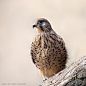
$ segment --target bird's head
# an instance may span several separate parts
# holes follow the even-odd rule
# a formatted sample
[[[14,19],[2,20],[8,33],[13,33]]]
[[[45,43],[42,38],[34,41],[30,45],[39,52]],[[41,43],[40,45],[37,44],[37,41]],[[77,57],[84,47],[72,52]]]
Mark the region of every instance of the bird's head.
[[[39,33],[44,32],[48,32],[52,30],[52,28],[49,22],[47,22],[49,21],[43,18],[38,18],[40,19],[37,19],[33,25],[33,28],[35,28],[38,34]]]

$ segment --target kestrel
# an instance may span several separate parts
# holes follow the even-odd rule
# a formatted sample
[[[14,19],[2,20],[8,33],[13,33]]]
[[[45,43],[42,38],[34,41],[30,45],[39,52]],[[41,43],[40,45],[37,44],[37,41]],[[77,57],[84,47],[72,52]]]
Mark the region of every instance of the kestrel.
[[[34,41],[32,42],[31,49],[31,55],[33,63],[35,64],[39,72],[40,76],[44,79],[46,78],[44,77],[48,78],[52,76],[65,68],[67,60],[67,52],[64,41],[63,40],[59,35],[55,33],[55,32],[52,28],[50,23],[44,18],[39,18],[39,20],[38,18],[34,24],[33,23],[33,28],[35,28],[37,32],[37,36],[36,36]]]

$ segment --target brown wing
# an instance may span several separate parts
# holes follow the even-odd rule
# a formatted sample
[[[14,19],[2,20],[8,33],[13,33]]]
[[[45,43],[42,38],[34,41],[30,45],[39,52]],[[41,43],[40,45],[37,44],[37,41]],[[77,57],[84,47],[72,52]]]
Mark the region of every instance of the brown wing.
[[[53,63],[55,59],[55,63],[56,67],[58,64],[60,69],[58,70],[60,70],[64,69],[66,64],[67,58],[67,51],[65,45],[65,44],[62,38],[54,32],[55,33],[50,34],[49,40],[51,40],[51,44],[54,46],[52,46],[54,50],[53,55]]]

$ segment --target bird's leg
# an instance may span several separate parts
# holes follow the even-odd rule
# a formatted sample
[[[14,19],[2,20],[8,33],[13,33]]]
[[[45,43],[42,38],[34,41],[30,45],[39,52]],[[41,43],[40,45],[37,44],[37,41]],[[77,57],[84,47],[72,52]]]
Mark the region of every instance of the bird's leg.
[[[43,76],[43,82],[47,80],[47,77],[45,76]]]

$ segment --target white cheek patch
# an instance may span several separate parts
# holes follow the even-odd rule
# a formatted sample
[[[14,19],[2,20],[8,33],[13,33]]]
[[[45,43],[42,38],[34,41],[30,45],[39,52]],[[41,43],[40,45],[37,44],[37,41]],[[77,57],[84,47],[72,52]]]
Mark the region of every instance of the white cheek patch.
[[[43,22],[42,26],[46,26],[44,25],[47,23]]]

